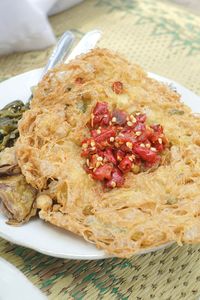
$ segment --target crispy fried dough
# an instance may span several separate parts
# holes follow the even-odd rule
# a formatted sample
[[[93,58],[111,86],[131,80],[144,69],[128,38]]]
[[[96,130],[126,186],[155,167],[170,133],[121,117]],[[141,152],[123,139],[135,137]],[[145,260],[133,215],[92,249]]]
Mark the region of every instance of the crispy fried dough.
[[[96,49],[85,55],[79,57],[66,65],[62,65],[50,71],[38,86],[31,104],[31,109],[24,114],[19,126],[20,137],[16,145],[16,152],[19,165],[28,183],[53,199],[52,205],[40,205],[40,218],[78,234],[111,254],[121,257],[128,257],[135,253],[144,249],[154,247],[170,241],[193,243],[200,242],[200,119],[192,115],[191,110],[180,102],[180,96],[161,83],[149,78],[139,66],[130,64],[125,60],[116,54],[104,49]],[[130,113],[137,110],[145,112],[150,123],[159,123],[163,125],[166,134],[171,144],[171,161],[150,173],[144,172],[137,175],[127,173],[124,188],[118,188],[108,191],[103,191],[102,185],[89,177],[85,172],[83,168],[84,159],[80,157],[81,149],[80,144],[83,138],[88,135],[87,123],[90,118],[91,110],[98,101],[107,101],[111,109],[118,107]],[[111,88],[113,81],[122,81],[124,88],[124,92],[117,96]],[[76,84],[76,78],[81,78],[82,84]]]

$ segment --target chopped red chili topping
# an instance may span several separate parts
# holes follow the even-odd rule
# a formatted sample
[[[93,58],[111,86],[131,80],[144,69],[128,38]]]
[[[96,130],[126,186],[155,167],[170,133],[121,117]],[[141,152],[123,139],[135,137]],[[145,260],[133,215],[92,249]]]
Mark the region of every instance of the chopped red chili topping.
[[[163,127],[159,124],[154,124],[149,127],[146,123],[147,118],[145,114],[140,112],[129,114],[124,111],[117,109],[111,112],[108,107],[108,103],[98,101],[92,112],[90,121],[88,125],[90,130],[90,137],[85,139],[82,143],[82,151],[81,155],[86,158],[85,170],[89,174],[96,180],[102,181],[105,187],[110,188],[120,187],[124,184],[125,178],[124,179],[125,174],[131,171],[136,174],[154,167],[156,167],[160,164],[162,152],[169,146],[168,141],[163,132]]]

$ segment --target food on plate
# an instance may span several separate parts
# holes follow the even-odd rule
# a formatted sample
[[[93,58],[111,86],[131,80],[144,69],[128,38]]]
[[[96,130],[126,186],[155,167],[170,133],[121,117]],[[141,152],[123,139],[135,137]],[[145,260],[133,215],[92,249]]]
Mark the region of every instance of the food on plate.
[[[7,223],[13,225],[18,225],[27,222],[32,216],[36,215],[37,210],[35,201],[37,193],[37,190],[35,189],[26,182],[25,177],[21,173],[21,171],[17,163],[15,156],[15,150],[12,146],[12,148],[7,148],[0,153],[0,208],[2,212],[6,215],[8,219]]]
[[[26,105],[21,101],[19,100],[15,100],[7,105],[2,109],[0,111],[0,151],[1,151],[6,147],[12,147],[14,144],[19,135],[18,128],[18,123],[19,119],[21,119],[23,112],[26,110],[28,105]]]
[[[36,89],[29,109],[24,114],[19,123],[19,138],[14,146],[18,164],[27,183],[38,191],[36,202],[40,218],[55,225],[80,235],[108,253],[120,257],[129,257],[135,253],[173,241],[179,244],[200,242],[200,236],[200,158],[200,118],[193,115],[190,109],[180,101],[180,95],[163,84],[151,79],[139,66],[131,64],[117,54],[105,49],[95,49],[87,54],[80,56],[66,65],[61,65],[49,71]]]

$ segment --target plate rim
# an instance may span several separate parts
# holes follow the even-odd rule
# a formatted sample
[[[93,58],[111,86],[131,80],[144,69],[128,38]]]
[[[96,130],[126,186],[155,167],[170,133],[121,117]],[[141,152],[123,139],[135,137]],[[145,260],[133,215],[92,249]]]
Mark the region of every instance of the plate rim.
[[[23,241],[21,242],[9,235],[1,232],[1,228],[0,230],[0,237],[11,243],[15,244],[15,245],[27,248],[31,250],[33,250],[42,254],[57,258],[67,259],[78,260],[99,260],[103,259],[116,258],[116,256],[114,256],[110,255],[105,252],[101,255],[90,255],[85,257],[80,255],[73,256],[68,254],[52,252],[51,250],[47,250],[41,247],[39,249],[37,246],[33,246],[28,243]],[[147,248],[144,250],[133,254],[133,256],[138,256],[158,251],[166,248],[169,247],[175,243],[174,241],[170,241],[168,242],[160,245],[153,248]],[[103,251],[104,250],[96,248],[99,250]],[[1,216],[1,211],[0,213],[0,218]],[[74,236],[76,236],[75,233]]]
[[[110,256],[104,252],[102,255],[98,255],[98,256],[94,255],[84,256],[86,257],[79,255],[74,256],[70,254],[71,255],[68,254],[52,252],[51,250],[43,249],[45,248],[41,247],[40,248],[29,243],[30,242],[20,241],[18,240],[6,233],[1,231],[1,228],[0,231],[0,237],[18,246],[21,246],[38,252],[49,256],[59,258],[77,260],[98,260],[102,259],[113,258],[113,256]],[[0,211],[0,219],[3,215]],[[45,222],[44,221],[40,219],[37,220]],[[100,249],[96,248],[99,250],[102,250]],[[23,226],[23,225],[24,224],[20,225]],[[75,233],[74,236],[76,236]]]

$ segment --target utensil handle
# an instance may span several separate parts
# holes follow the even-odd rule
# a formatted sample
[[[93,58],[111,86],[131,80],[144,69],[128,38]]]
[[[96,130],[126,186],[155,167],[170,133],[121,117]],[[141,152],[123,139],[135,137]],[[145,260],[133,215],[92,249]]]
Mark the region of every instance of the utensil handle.
[[[53,68],[58,62],[63,62],[69,52],[70,49],[74,40],[74,36],[72,32],[68,31],[66,31],[61,37],[57,43],[47,63],[42,72],[40,80],[42,79],[49,69]]]
[[[95,30],[93,30],[85,34],[83,37],[72,51],[67,58],[65,62],[66,63],[73,59],[77,56],[81,54],[84,54],[88,52],[95,47],[102,35],[102,31],[97,29]]]

